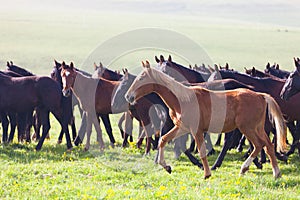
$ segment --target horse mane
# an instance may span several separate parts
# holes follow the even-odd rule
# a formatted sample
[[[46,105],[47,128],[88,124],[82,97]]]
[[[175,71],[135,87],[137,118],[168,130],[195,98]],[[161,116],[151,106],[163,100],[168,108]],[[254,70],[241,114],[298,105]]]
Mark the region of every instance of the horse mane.
[[[173,78],[158,70],[153,68],[147,68],[146,73],[155,80],[157,81],[157,83],[165,86],[177,97],[179,101],[183,102],[187,102],[191,100],[193,96],[194,92],[188,87],[178,82]]]
[[[33,76],[35,75],[31,72],[25,69],[15,65],[12,64],[8,66],[7,65],[7,69],[14,72],[19,73],[22,75],[29,76]],[[17,71],[19,72],[16,72]]]

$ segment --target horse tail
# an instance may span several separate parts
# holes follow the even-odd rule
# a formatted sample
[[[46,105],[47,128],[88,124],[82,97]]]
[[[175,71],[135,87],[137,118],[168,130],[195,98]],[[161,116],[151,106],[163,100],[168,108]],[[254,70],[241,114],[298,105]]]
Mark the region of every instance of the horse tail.
[[[276,132],[277,138],[277,152],[286,152],[287,146],[286,141],[287,135],[287,131],[286,124],[279,106],[275,100],[269,95],[268,94],[264,94],[264,98],[267,104],[267,108],[269,113],[269,117],[270,121],[274,124],[275,123]]]

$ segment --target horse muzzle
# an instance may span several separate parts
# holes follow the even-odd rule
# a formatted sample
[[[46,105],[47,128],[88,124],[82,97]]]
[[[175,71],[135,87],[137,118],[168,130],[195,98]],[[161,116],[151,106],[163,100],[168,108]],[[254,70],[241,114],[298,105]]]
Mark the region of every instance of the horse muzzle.
[[[126,101],[130,103],[131,105],[135,104],[135,98],[133,94],[126,94],[125,97]]]
[[[63,96],[68,97],[72,94],[71,93],[70,89],[64,90],[65,89],[62,90]]]

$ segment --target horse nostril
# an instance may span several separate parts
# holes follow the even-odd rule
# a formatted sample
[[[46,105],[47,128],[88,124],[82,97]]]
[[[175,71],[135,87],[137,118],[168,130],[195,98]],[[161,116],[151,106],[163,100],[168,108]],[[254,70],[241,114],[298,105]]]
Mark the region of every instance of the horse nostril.
[[[128,93],[125,97],[128,102],[131,103],[134,101],[134,96],[132,95],[128,95]]]

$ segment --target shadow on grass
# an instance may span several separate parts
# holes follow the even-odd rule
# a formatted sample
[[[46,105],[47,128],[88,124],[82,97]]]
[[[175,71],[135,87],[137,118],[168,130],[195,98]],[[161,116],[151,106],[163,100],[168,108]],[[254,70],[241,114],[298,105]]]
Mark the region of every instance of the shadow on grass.
[[[44,144],[40,151],[35,151],[36,143],[26,144],[22,144],[12,143],[14,144],[0,145],[0,159],[3,161],[15,163],[25,163],[23,164],[34,162],[50,162],[72,161],[83,160],[89,158],[98,158],[107,161],[114,161],[136,162],[143,157],[143,150],[134,147],[122,148],[120,146],[116,146],[114,149],[108,148],[110,144],[106,144],[107,148],[103,151],[100,151],[98,144],[91,144],[89,151],[84,151],[84,146],[82,145],[73,147],[72,151],[67,151],[65,145]]]

